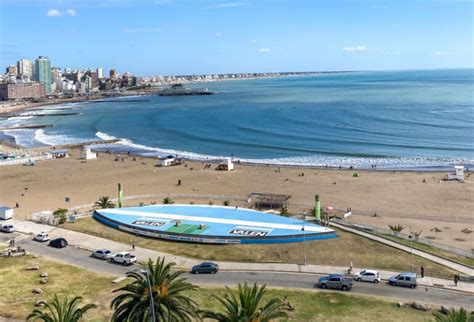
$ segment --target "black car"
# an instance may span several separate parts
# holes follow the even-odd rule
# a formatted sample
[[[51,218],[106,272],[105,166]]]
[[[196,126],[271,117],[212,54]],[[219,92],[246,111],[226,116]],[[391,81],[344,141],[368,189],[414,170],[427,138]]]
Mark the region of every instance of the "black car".
[[[68,244],[67,240],[63,238],[59,238],[52,240],[49,242],[49,246],[57,248],[63,248],[67,246]]]
[[[209,273],[214,274],[218,272],[219,268],[218,264],[211,262],[203,262],[202,264],[196,265],[192,267],[191,273],[195,274],[204,273]]]

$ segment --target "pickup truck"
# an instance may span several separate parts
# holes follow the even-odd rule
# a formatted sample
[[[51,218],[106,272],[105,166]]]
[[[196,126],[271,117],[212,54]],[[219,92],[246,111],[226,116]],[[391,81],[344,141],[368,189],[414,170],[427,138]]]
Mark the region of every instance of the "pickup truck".
[[[328,288],[335,289],[339,289],[345,291],[349,290],[351,289],[353,284],[353,280],[344,276],[340,274],[332,274],[334,275],[324,276],[320,278],[316,285],[317,286],[324,289]]]
[[[125,265],[131,265],[137,261],[137,260],[136,256],[129,254],[131,253],[125,252],[121,252],[116,254],[111,258],[111,261],[117,263]]]

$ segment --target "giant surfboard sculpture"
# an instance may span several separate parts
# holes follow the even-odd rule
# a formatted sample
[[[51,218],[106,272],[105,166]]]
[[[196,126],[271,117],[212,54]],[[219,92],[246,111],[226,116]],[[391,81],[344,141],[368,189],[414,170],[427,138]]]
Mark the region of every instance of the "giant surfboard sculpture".
[[[144,236],[170,240],[200,243],[223,244],[281,243],[300,242],[312,240],[327,239],[336,237],[335,231],[329,228],[299,220],[243,208],[200,205],[155,205],[151,206],[107,209],[99,209],[94,212],[93,217],[100,222],[109,226],[132,233]]]

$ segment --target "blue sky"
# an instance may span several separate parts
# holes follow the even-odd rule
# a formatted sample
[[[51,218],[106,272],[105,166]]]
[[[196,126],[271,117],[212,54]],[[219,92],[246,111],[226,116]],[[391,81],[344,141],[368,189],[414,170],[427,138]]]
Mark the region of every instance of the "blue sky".
[[[473,67],[473,28],[474,2],[470,0],[287,0],[172,0],[0,0],[0,68],[14,63],[21,58],[33,59],[39,55],[51,56],[53,66],[77,68],[115,67],[121,72],[129,71],[139,75],[149,75],[322,70],[377,70]]]

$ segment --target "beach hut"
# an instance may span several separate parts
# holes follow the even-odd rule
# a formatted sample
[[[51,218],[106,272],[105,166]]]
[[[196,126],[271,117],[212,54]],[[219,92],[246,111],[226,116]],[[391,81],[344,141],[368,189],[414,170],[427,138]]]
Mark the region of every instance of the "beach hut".
[[[217,166],[217,170],[222,171],[230,171],[234,170],[234,165],[231,159],[230,158],[226,158]]]
[[[169,155],[168,156],[160,158],[159,157],[159,162],[158,166],[162,167],[166,167],[171,166],[175,164],[175,158],[173,156]]]
[[[2,206],[0,206],[0,219],[6,220],[14,218],[13,217],[13,209],[8,207]]]
[[[453,173],[448,173],[445,179],[448,180],[453,180],[464,181],[464,166],[455,166],[455,172]]]
[[[94,151],[93,153],[89,147],[84,147],[84,149],[80,157],[82,159],[88,160],[92,159],[96,159],[97,157],[97,155]]]

